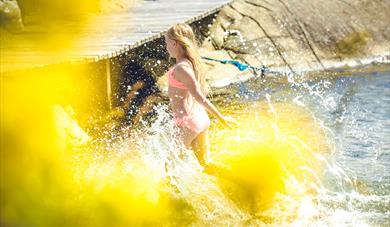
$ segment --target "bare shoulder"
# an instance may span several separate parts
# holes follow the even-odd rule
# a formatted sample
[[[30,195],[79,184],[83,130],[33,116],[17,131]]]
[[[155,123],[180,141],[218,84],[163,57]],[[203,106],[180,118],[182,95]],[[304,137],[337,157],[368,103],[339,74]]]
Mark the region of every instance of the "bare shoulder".
[[[177,64],[174,68],[174,74],[179,78],[192,77],[194,76],[194,73],[192,67],[189,63],[185,62]]]

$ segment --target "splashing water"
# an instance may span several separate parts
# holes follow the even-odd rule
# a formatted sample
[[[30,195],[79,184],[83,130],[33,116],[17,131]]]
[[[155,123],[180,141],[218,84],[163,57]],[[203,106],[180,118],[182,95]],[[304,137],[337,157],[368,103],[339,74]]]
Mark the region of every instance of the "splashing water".
[[[124,127],[117,131],[107,131],[95,134],[82,129],[72,115],[72,108],[53,104],[50,108],[37,102],[33,102],[38,112],[28,112],[31,119],[43,119],[25,124],[21,135],[13,125],[22,125],[25,116],[12,111],[12,104],[6,102],[2,108],[2,136],[7,143],[2,142],[2,164],[1,178],[7,180],[1,184],[2,206],[1,222],[5,224],[48,226],[116,226],[143,225],[185,225],[202,226],[206,225],[263,226],[387,226],[390,221],[390,174],[390,145],[387,139],[390,128],[390,74],[380,74],[319,78],[299,82],[296,76],[287,75],[287,82],[280,82],[279,77],[270,77],[268,82],[252,80],[230,87],[233,95],[220,96],[214,101],[223,112],[239,120],[239,126],[234,129],[225,129],[215,121],[210,128],[211,149],[210,154],[211,165],[205,168],[199,165],[192,151],[186,149],[178,142],[167,105],[158,105],[153,108],[158,118],[138,129]],[[42,102],[42,95],[36,99]]]

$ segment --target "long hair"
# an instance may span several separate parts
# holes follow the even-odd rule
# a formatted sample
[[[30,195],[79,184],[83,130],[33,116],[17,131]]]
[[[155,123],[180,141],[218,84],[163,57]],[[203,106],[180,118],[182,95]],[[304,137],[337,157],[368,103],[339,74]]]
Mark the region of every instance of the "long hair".
[[[176,41],[182,48],[184,52],[185,57],[191,62],[193,67],[196,79],[199,83],[202,91],[204,95],[207,95],[209,91],[209,88],[206,82],[205,76],[202,70],[202,64],[200,60],[199,49],[194,33],[192,29],[189,25],[182,23],[176,24],[170,27],[167,32],[167,37],[172,40]]]

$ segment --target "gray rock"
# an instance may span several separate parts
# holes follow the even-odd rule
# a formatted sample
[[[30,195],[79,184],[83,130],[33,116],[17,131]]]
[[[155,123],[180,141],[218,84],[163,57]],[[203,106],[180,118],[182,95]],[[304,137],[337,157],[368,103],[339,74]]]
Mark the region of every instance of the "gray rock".
[[[19,32],[23,30],[24,28],[23,22],[22,20],[21,13],[20,9],[16,0],[1,0],[0,3],[0,27],[4,28],[10,32]]]
[[[342,1],[334,0],[326,1],[292,0],[287,1],[281,0],[270,1],[258,0],[237,0],[221,10],[210,32],[210,36],[216,50],[227,50],[234,53],[236,58],[249,63],[270,65],[274,67],[285,67],[294,72],[320,70],[330,70],[354,62],[363,62],[359,60],[379,56],[388,56],[390,52],[389,45],[390,31],[388,27],[390,4],[380,0],[367,1],[349,0]]]

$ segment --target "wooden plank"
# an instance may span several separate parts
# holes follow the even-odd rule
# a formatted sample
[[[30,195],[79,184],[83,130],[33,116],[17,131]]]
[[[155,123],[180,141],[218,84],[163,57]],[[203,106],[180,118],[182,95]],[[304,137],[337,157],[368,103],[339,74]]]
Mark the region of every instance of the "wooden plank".
[[[49,52],[37,51],[32,47],[27,44],[7,47],[1,47],[1,66],[0,72],[6,71],[10,69],[39,66],[47,64],[52,64],[64,61],[64,59],[71,61],[93,61],[115,55],[126,50],[128,50],[160,36],[171,25],[175,23],[186,22],[191,22],[215,12],[221,7],[231,2],[227,0],[210,0],[212,1],[201,0],[189,2],[180,0],[159,0],[157,1],[145,1],[140,5],[133,9],[126,12],[117,13],[114,15],[101,15],[96,17],[84,28],[78,36],[78,40],[71,46],[74,50],[65,51],[58,55],[57,52]],[[32,39],[39,38],[40,32],[26,35]]]

